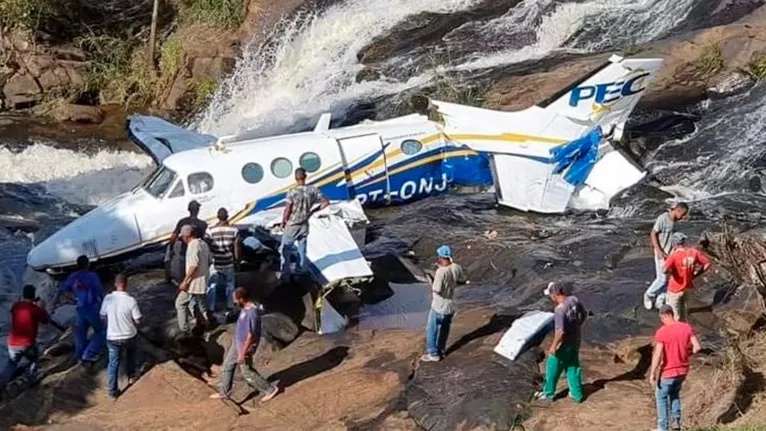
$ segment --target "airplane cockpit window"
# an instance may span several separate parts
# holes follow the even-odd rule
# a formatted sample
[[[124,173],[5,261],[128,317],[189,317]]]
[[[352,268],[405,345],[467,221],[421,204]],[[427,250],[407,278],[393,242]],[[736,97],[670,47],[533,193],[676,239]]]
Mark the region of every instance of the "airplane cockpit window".
[[[251,184],[255,184],[261,181],[264,176],[264,171],[260,164],[254,163],[248,163],[243,166],[241,173],[242,177],[246,182]]]
[[[195,195],[202,194],[208,192],[213,189],[214,185],[214,181],[212,176],[208,173],[204,172],[197,172],[199,173],[190,174],[187,179],[188,186],[191,194]]]
[[[287,177],[291,175],[293,169],[292,164],[289,159],[283,158],[277,158],[272,161],[271,166],[271,170],[274,176],[281,179]]]
[[[143,185],[143,188],[150,194],[155,197],[160,198],[165,194],[176,179],[176,174],[172,171],[161,165],[146,181]]]
[[[312,173],[318,171],[321,166],[321,160],[319,156],[315,153],[311,152],[307,152],[300,156],[299,163],[301,167],[305,169],[308,173]]]
[[[184,189],[183,182],[179,180],[176,184],[172,191],[168,196],[168,198],[175,198],[184,196],[185,192]]]
[[[422,143],[416,140],[406,140],[401,143],[400,147],[402,152],[406,155],[412,155],[416,154],[421,151],[423,146]]]

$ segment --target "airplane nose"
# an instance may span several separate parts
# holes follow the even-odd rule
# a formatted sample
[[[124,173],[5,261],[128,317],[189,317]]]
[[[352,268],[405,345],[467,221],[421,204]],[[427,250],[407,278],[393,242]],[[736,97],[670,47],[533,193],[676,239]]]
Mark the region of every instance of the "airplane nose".
[[[27,265],[36,270],[74,265],[78,256],[83,254],[83,245],[87,240],[82,234],[78,226],[70,224],[35,246],[27,255]]]

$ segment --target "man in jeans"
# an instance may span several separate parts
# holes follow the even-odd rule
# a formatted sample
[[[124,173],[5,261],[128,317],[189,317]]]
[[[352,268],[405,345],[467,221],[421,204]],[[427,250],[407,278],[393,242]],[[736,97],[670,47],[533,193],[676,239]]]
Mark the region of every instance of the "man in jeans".
[[[687,300],[686,295],[688,290],[693,288],[693,280],[710,268],[711,264],[707,257],[696,248],[686,246],[687,236],[681,232],[677,232],[672,235],[671,241],[673,245],[673,251],[665,261],[664,270],[669,278],[668,286],[667,303],[673,310],[676,320],[685,322],[687,319]]]
[[[656,278],[647,289],[644,294],[644,305],[647,310],[652,310],[657,299],[664,297],[667,286],[667,279],[664,269],[664,261],[670,253],[672,248],[671,241],[671,236],[675,230],[675,223],[686,218],[688,211],[688,207],[686,203],[682,202],[678,202],[667,212],[658,217],[650,233],[650,240],[654,254]]]
[[[137,327],[142,316],[135,299],[128,294],[127,277],[123,274],[118,274],[115,279],[115,291],[105,297],[99,314],[106,320],[107,328],[107,344],[109,356],[108,371],[108,394],[111,399],[116,400],[120,393],[118,383],[118,378],[122,352],[125,351],[126,361],[126,369],[129,380],[129,385],[133,383],[137,377],[136,346]]]
[[[282,224],[283,231],[281,249],[281,275],[287,277],[291,272],[290,265],[293,258],[298,257],[294,272],[299,273],[303,272],[306,262],[306,243],[309,230],[309,220],[313,212],[326,208],[330,203],[315,186],[305,185],[307,176],[305,169],[299,167],[295,172],[296,186],[287,192],[286,205],[283,213]],[[316,204],[320,207],[315,208]]]
[[[696,354],[701,350],[701,346],[691,326],[684,322],[677,322],[674,317],[672,308],[668,305],[660,306],[659,317],[662,325],[657,331],[654,338],[655,344],[649,374],[650,385],[655,388],[658,423],[658,428],[654,431],[669,431],[668,408],[671,412],[673,423],[671,429],[681,431],[681,418],[682,418],[680,394],[682,385],[689,372],[690,366],[689,359],[691,354]]]
[[[236,324],[234,338],[224,357],[220,386],[220,392],[211,396],[211,398],[217,398],[230,399],[233,385],[234,372],[238,365],[244,379],[250,386],[264,394],[260,402],[265,402],[275,397],[279,391],[279,387],[275,384],[269,382],[253,367],[253,360],[261,338],[261,321],[258,307],[252,302],[246,289],[239,287],[234,291],[233,299],[240,310],[239,316]]]
[[[582,379],[582,370],[579,358],[579,351],[581,340],[581,327],[587,317],[587,312],[577,298],[571,294],[571,287],[570,283],[553,282],[543,291],[556,305],[554,311],[554,337],[548,352],[544,389],[536,394],[537,398],[547,401],[553,401],[558,381],[562,373],[566,372],[570,398],[577,403],[581,403],[584,399]]]
[[[427,353],[421,357],[421,361],[428,362],[438,362],[444,357],[451,324],[455,309],[453,301],[454,291],[457,285],[466,282],[464,273],[461,267],[452,261],[451,247],[445,245],[437,249],[437,267],[431,287],[433,295],[431,309],[428,316],[426,331]]]
[[[76,311],[77,317],[75,335],[75,359],[84,363],[96,361],[105,341],[105,331],[99,315],[103,293],[103,288],[98,275],[93,272],[89,271],[89,262],[88,257],[83,255],[77,258],[77,271],[73,273],[61,284],[60,289],[66,296],[74,296],[76,300]],[[93,329],[93,336],[88,340],[88,330]]]
[[[175,303],[179,328],[184,336],[191,333],[189,322],[190,318],[194,316],[197,310],[204,320],[203,325],[207,325],[210,319],[207,307],[207,286],[210,274],[209,270],[211,261],[208,245],[199,238],[199,232],[190,225],[184,225],[181,230],[181,237],[187,245],[186,260],[186,275],[178,287],[179,291]]]
[[[239,230],[229,224],[228,215],[226,208],[219,208],[217,216],[219,221],[217,225],[209,229],[209,236],[213,261],[213,267],[209,281],[208,298],[208,307],[211,312],[215,311],[218,293],[218,289],[225,286],[225,296],[227,304],[227,311],[231,311],[233,307],[232,301],[235,284],[235,262],[239,261],[241,256],[239,240]]]
[[[30,284],[23,287],[22,300],[14,303],[11,309],[11,323],[9,336],[7,341],[9,357],[8,362],[0,375],[0,396],[5,387],[12,379],[22,359],[26,358],[29,362],[27,373],[33,383],[37,378],[39,351],[36,343],[39,325],[50,323],[50,317],[44,308],[40,306],[35,287]]]

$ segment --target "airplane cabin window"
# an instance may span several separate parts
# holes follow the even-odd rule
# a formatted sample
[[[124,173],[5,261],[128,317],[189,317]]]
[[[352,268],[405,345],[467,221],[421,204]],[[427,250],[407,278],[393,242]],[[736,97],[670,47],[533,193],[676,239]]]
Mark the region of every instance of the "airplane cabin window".
[[[292,163],[288,159],[279,157],[281,158],[274,159],[271,164],[271,170],[274,176],[281,179],[289,176],[292,174],[293,168]]]
[[[159,198],[163,196],[174,182],[176,178],[176,174],[172,171],[161,165],[146,181],[143,186],[144,190],[153,196]]]
[[[185,192],[184,189],[183,182],[179,180],[176,184],[172,191],[168,196],[168,198],[173,198],[180,197],[184,196]]]
[[[254,163],[246,163],[242,169],[241,174],[243,178],[247,183],[254,184],[258,183],[262,180],[264,176],[264,171],[260,164]]]
[[[301,167],[305,169],[308,173],[312,173],[318,171],[321,166],[321,160],[319,156],[315,153],[311,152],[307,152],[300,156],[299,163]]]
[[[212,176],[208,173],[204,172],[197,172],[199,173],[190,174],[187,179],[189,189],[191,194],[196,195],[205,193],[213,189],[214,185],[214,181]]]
[[[406,140],[401,143],[400,147],[402,151],[405,155],[412,155],[416,154],[421,151],[423,146],[422,143],[416,140]]]

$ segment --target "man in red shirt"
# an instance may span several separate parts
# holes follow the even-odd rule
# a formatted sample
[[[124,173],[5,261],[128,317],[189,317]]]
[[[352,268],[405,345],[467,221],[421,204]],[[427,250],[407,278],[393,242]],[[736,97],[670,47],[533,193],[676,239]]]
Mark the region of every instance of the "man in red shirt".
[[[656,389],[656,401],[658,420],[658,428],[654,431],[669,431],[668,408],[670,408],[673,420],[673,430],[681,431],[681,411],[680,390],[685,378],[689,372],[690,367],[689,358],[701,350],[701,346],[692,328],[688,323],[675,321],[672,308],[668,305],[660,306],[659,317],[662,325],[657,331],[654,339],[655,343],[649,375],[650,384]]]
[[[50,323],[49,314],[39,304],[40,300],[36,296],[36,288],[30,284],[23,287],[22,301],[15,302],[11,309],[11,324],[10,333],[7,341],[9,357],[8,363],[0,375],[0,393],[12,379],[22,359],[26,358],[30,363],[27,372],[32,381],[36,381],[39,354],[36,342],[38,331],[38,325]]]
[[[686,246],[687,237],[683,233],[675,232],[670,239],[674,249],[664,262],[664,272],[669,276],[668,287],[668,291],[666,303],[671,306],[677,320],[682,321],[687,321],[687,310],[686,291],[693,288],[693,279],[709,269],[711,265],[709,260],[705,255],[695,248]]]

